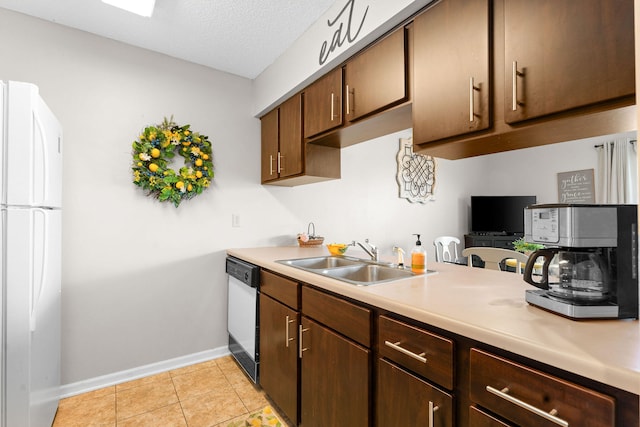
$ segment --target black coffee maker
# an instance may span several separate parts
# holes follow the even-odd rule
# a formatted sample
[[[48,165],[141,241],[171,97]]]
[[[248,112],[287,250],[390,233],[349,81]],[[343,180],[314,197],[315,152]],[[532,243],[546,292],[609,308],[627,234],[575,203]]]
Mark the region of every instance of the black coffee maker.
[[[526,291],[525,300],[531,304],[573,319],[606,318],[614,319],[629,318],[638,318],[638,270],[637,205],[592,205],[546,204],[529,206],[524,210],[525,220],[525,238],[527,242],[544,244],[547,248],[532,252],[524,272],[524,280],[540,289]],[[540,263],[540,258],[544,259],[541,268],[536,268]]]

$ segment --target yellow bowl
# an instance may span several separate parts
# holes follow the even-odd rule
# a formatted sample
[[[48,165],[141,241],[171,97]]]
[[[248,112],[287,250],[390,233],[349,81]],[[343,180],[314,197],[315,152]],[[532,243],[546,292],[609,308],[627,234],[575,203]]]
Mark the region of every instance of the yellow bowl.
[[[340,244],[332,243],[326,245],[331,255],[339,256],[344,254],[348,248],[348,245],[344,244]]]

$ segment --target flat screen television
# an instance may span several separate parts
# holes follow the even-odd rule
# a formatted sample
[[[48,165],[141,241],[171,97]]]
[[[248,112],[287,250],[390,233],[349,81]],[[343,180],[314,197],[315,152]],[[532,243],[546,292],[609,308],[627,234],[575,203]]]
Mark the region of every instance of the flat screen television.
[[[511,235],[524,233],[524,209],[525,207],[536,203],[536,196],[471,196],[471,232],[475,234],[504,234]]]

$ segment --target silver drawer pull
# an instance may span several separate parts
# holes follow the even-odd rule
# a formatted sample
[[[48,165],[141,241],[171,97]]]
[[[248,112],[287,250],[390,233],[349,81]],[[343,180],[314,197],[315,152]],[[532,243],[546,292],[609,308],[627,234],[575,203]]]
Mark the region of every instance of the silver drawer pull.
[[[427,353],[423,352],[419,354],[414,353],[404,348],[399,345],[401,342],[399,341],[395,343],[393,343],[389,341],[385,341],[385,345],[408,356],[413,358],[421,362],[427,364],[427,359],[423,356]]]
[[[509,389],[505,387],[501,390],[499,390],[490,386],[486,386],[486,390],[491,393],[505,400],[531,412],[556,424],[560,426],[569,427],[569,422],[555,416],[559,412],[555,409],[547,412],[534,406],[520,400],[508,394]]]
[[[434,403],[431,401],[429,401],[429,414],[428,427],[434,427],[434,419],[435,413],[439,408],[439,406],[434,406]]]

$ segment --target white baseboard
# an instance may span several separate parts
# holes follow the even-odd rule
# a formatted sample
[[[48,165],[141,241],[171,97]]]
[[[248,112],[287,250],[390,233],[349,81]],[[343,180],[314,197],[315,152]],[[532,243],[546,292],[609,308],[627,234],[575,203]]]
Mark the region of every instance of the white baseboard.
[[[60,398],[64,398],[84,393],[106,387],[137,379],[194,364],[222,357],[231,354],[226,346],[218,348],[179,357],[123,371],[118,372],[73,383],[61,385],[60,390]]]

